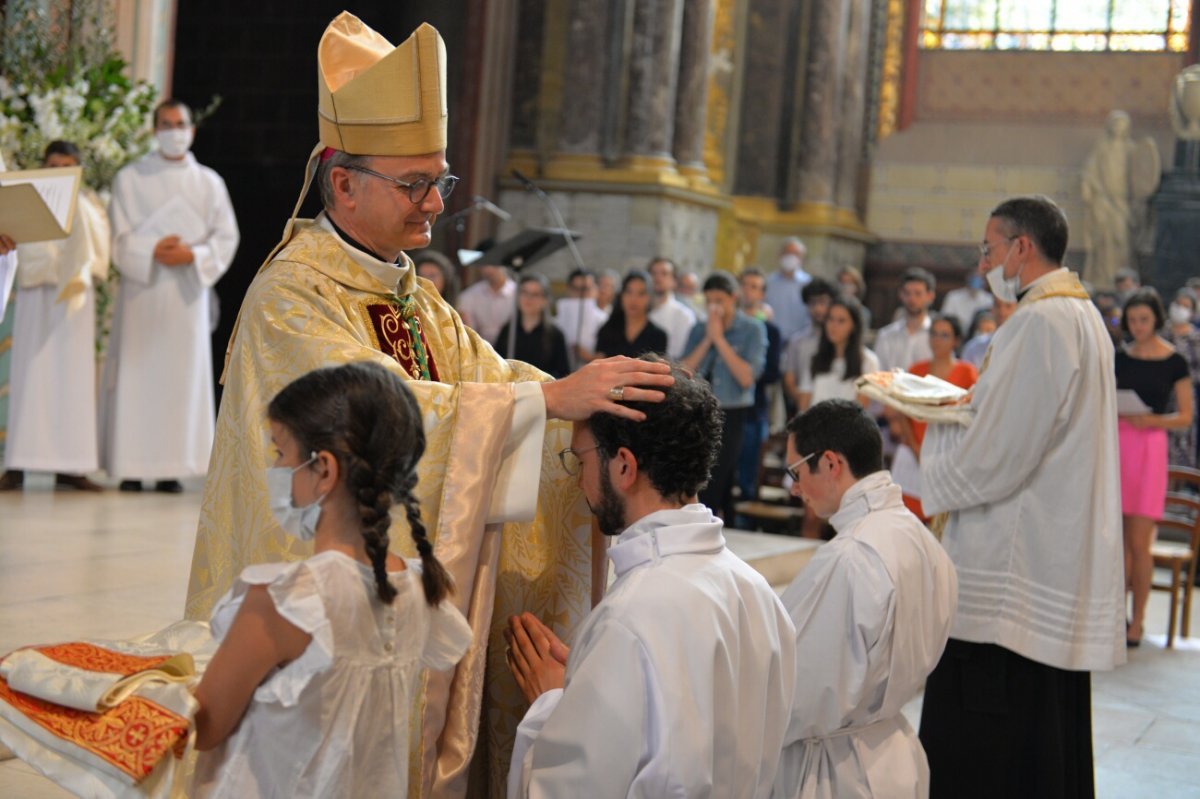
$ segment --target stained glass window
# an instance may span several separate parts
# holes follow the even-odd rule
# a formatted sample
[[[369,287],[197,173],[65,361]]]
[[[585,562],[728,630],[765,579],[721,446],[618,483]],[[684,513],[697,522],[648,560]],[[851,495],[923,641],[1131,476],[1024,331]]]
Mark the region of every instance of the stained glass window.
[[[1190,20],[1190,0],[924,0],[919,44],[926,49],[987,49],[1008,50],[1181,52],[1187,49]]]

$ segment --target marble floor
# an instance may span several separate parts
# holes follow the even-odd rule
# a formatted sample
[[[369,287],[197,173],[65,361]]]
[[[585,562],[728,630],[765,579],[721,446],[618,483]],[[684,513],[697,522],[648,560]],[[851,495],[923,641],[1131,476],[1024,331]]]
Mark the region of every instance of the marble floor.
[[[24,492],[0,494],[0,653],[21,645],[81,637],[108,638],[131,637],[162,628],[181,616],[199,505],[199,483],[188,484],[183,495],[105,493],[100,495],[54,492],[48,478],[34,476]],[[1155,593],[1147,616],[1148,638],[1120,670],[1093,676],[1097,794],[1105,799],[1200,797],[1200,639],[1177,641],[1175,650],[1163,649],[1167,612],[1165,596]],[[7,799],[45,799],[69,796],[16,759],[0,761],[0,797]],[[773,543],[731,535],[731,546],[759,569],[797,567],[810,553],[793,541],[779,541],[778,557],[772,560]],[[905,709],[914,721],[919,715],[919,697]],[[779,573],[771,573],[772,584],[781,582]]]

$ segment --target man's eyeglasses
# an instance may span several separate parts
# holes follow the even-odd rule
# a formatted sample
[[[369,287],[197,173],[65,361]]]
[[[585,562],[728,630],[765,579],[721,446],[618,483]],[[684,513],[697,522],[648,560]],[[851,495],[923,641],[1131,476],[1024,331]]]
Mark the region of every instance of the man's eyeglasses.
[[[407,191],[408,199],[415,205],[422,203],[426,198],[430,190],[435,187],[442,199],[448,198],[452,193],[459,180],[457,176],[447,175],[432,180],[421,178],[411,183],[404,182],[398,179],[361,166],[349,166],[348,169],[368,174],[387,181]]]
[[[815,455],[818,453],[812,452],[794,463],[786,466],[785,471],[789,478],[794,482],[799,482],[799,476],[797,469]]]
[[[980,256],[983,260],[987,260],[990,253],[991,246],[986,240],[979,245]],[[1020,234],[1017,235],[1004,237],[1007,242],[1011,242],[1020,236]]]
[[[564,469],[568,475],[577,476],[581,469],[582,463],[579,456],[585,453],[599,448],[599,445],[583,449],[576,450],[569,447],[562,450],[557,454]]]

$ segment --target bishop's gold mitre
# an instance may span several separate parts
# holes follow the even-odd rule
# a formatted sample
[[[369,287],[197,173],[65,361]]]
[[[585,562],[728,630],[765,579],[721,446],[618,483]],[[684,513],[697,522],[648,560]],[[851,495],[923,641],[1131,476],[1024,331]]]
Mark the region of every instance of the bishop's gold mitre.
[[[408,156],[443,151],[447,144],[446,47],[438,31],[426,22],[397,47],[353,15],[344,11],[329,24],[318,46],[319,130],[321,145],[355,155]]]

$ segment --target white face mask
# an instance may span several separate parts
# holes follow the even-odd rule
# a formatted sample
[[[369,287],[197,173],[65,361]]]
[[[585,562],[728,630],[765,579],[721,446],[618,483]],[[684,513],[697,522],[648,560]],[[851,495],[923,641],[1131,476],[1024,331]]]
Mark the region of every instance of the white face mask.
[[[1192,317],[1192,310],[1185,305],[1179,304],[1172,304],[1169,309],[1169,315],[1170,321],[1174,324],[1181,325],[1190,322]]]
[[[779,262],[780,267],[786,272],[791,273],[796,271],[802,267],[802,259],[793,253],[786,253],[780,257]]]
[[[266,470],[266,480],[272,514],[285,532],[295,538],[304,541],[314,538],[321,511],[320,503],[327,495],[322,495],[309,505],[299,508],[294,506],[292,497],[294,473],[316,460],[317,456],[314,452],[309,459],[295,468],[287,467],[271,467]]]
[[[1005,302],[1014,303],[1018,302],[1018,294],[1020,287],[1020,275],[1023,270],[1023,265],[1013,277],[1008,279],[1004,278],[1004,269],[1012,252],[1011,248],[1001,264],[989,270],[985,275],[988,285],[994,296]]]
[[[181,158],[190,150],[194,137],[194,131],[192,127],[180,129],[168,129],[155,131],[155,135],[159,150],[165,157],[175,159]]]

